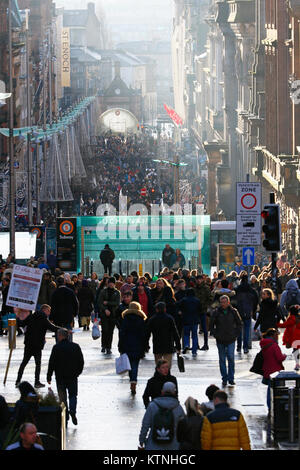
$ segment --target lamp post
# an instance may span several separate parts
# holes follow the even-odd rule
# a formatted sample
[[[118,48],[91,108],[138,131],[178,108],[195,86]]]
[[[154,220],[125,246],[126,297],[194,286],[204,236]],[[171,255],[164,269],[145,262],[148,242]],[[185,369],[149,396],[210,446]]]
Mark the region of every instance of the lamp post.
[[[12,0],[9,0],[8,17],[8,35],[9,57],[9,90],[11,94],[9,106],[9,175],[10,183],[9,187],[10,211],[10,252],[12,256],[15,256],[15,188],[16,184],[15,180],[14,161],[14,144],[13,140],[14,122],[14,106],[13,83],[13,66],[12,43]]]

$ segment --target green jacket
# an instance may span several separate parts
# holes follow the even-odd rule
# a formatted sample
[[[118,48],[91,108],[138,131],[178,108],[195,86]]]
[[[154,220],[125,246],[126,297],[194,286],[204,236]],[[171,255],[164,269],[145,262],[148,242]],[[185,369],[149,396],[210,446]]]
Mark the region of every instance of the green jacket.
[[[107,288],[103,288],[105,289],[101,290],[100,294],[97,300],[98,304],[98,310],[100,314],[101,315],[99,316],[104,315],[106,309],[110,310],[114,318],[117,309],[121,302],[121,299],[120,292],[115,288],[111,290]],[[109,302],[105,305],[104,305],[103,301],[105,301]]]
[[[201,304],[201,312],[203,313],[207,313],[208,306],[209,307],[212,303],[213,299],[213,295],[209,287],[204,283],[203,283],[199,286],[194,287],[194,292],[196,297],[200,300]]]

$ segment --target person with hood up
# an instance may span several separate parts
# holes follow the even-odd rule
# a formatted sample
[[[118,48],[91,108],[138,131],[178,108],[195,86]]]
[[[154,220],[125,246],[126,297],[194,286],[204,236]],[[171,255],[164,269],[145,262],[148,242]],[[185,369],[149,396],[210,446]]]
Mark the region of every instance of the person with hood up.
[[[280,306],[285,315],[287,316],[287,312],[288,312],[290,307],[294,305],[300,305],[300,290],[296,279],[291,279],[286,283],[286,288],[283,292],[281,296],[280,302]]]
[[[185,417],[184,411],[176,397],[177,392],[176,387],[173,382],[166,382],[163,386],[161,396],[153,400],[148,406],[143,419],[139,437],[140,449],[151,450],[179,450],[179,445],[176,434],[178,423],[180,419]],[[155,423],[157,414],[159,413],[161,408],[164,410],[168,410],[172,411],[173,418],[172,423],[172,429],[168,430],[162,429],[160,434],[163,440],[160,442],[155,436]],[[167,441],[168,435],[169,435],[171,440]]]
[[[120,354],[126,353],[129,359],[131,367],[129,374],[131,394],[136,395],[136,389],[138,372],[138,368],[140,360],[144,355],[145,348],[146,332],[145,322],[147,317],[141,308],[140,304],[136,302],[130,302],[129,308],[123,311],[121,315],[122,316],[122,320],[119,331],[119,342],[118,347]]]

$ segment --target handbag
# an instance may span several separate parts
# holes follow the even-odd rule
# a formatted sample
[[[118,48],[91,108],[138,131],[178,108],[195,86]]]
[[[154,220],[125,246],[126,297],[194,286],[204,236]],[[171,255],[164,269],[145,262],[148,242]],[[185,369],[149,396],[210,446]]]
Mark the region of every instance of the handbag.
[[[263,354],[263,350],[264,350],[271,346],[274,343],[271,343],[260,350],[256,355],[253,362],[252,366],[249,370],[249,371],[263,376],[264,375],[263,368],[264,359]]]
[[[119,357],[115,359],[116,373],[118,374],[122,374],[127,372],[131,370],[131,367],[129,359],[126,353],[122,354]]]
[[[180,372],[185,372],[184,357],[179,354],[177,354],[177,365]]]

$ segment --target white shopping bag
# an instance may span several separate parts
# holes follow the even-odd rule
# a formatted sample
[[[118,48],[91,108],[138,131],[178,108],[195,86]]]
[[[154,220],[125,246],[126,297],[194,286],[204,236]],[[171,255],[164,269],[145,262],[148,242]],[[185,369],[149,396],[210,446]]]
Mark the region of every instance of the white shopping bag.
[[[127,372],[131,370],[131,367],[129,359],[126,353],[124,353],[119,357],[115,359],[116,369],[116,373],[118,374],[122,374]]]

